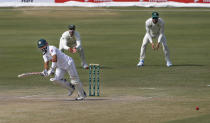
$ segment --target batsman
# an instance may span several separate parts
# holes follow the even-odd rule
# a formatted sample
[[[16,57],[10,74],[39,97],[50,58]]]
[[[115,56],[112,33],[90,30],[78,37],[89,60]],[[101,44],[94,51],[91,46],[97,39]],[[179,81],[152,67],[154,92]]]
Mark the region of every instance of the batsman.
[[[140,60],[138,64],[136,65],[139,67],[144,66],[144,60],[146,51],[146,47],[148,43],[150,43],[152,47],[152,49],[157,50],[159,49],[161,43],[162,45],[164,54],[165,54],[166,65],[167,67],[171,67],[172,65],[169,55],[169,49],[166,42],[166,38],[164,32],[164,23],[163,19],[159,18],[159,13],[157,12],[153,12],[152,15],[152,17],[147,20],[146,19],[145,25],[146,23],[146,33],[143,39],[143,41],[140,52]],[[157,44],[154,44],[153,39],[157,39]]]
[[[74,53],[78,52],[81,59],[81,65],[84,69],[88,69],[88,66],[85,59],[84,49],[82,47],[80,35],[78,31],[76,31],[76,26],[74,25],[69,25],[68,28],[69,30],[64,32],[61,37],[60,39],[59,50],[63,51],[64,53],[64,50],[68,50],[70,53]]]
[[[38,47],[42,51],[44,62],[44,70],[42,73],[46,78],[46,76],[55,75],[54,78],[50,78],[50,82],[51,81],[55,84],[59,85],[64,88],[66,88],[69,92],[69,96],[71,96],[75,89],[75,87],[78,91],[78,98],[77,96],[76,100],[83,100],[86,96],[86,94],[80,81],[73,59],[62,52],[54,46],[48,45],[47,41],[45,39],[41,39],[37,41]],[[71,81],[72,82],[68,82],[64,77],[65,73],[68,73],[70,77]],[[51,65],[50,69],[49,66],[50,61],[52,62]]]

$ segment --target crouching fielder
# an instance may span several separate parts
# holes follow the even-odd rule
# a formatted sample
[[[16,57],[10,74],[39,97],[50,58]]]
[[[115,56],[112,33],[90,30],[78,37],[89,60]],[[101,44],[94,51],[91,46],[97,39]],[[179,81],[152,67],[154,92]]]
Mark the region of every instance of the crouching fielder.
[[[78,98],[77,96],[76,100],[83,100],[86,96],[86,94],[80,81],[75,65],[73,59],[62,52],[54,46],[48,45],[47,41],[44,39],[42,39],[38,40],[38,48],[40,48],[42,50],[44,62],[44,71],[41,73],[45,76],[55,75],[54,78],[49,79],[55,84],[59,85],[64,88],[66,88],[69,92],[69,96],[71,96],[75,89],[75,87],[78,91]],[[66,81],[66,79],[64,79],[64,74],[67,73],[70,75],[71,82]],[[52,61],[51,67],[49,69],[49,62]]]
[[[166,65],[168,67],[172,66],[172,64],[169,57],[169,50],[166,42],[166,38],[164,32],[164,22],[160,17],[159,19],[159,14],[157,12],[153,12],[152,14],[152,18],[150,18],[147,20],[146,21],[146,33],[144,37],[140,52],[140,60],[137,66],[140,67],[144,65],[144,61],[146,49],[147,44],[150,42],[153,50],[158,50],[160,43],[162,43],[163,49],[165,55]],[[158,41],[156,45],[154,44],[152,39],[157,39]]]
[[[69,30],[64,32],[61,37],[60,39],[59,48],[62,51],[67,50],[71,53],[75,53],[78,52],[81,59],[81,65],[84,69],[88,69],[88,66],[85,60],[84,49],[82,47],[80,36],[79,32],[77,31],[76,30],[76,26],[74,25],[69,25],[68,28]]]

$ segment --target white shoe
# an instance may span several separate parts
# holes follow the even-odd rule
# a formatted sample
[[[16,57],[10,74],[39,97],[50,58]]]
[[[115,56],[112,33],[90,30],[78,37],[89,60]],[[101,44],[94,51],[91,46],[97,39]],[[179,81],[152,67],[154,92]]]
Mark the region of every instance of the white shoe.
[[[84,64],[83,67],[85,69],[89,69],[89,66],[86,64]]]
[[[74,100],[80,101],[85,99],[85,97],[78,97]]]
[[[166,66],[169,67],[173,66],[172,65],[171,61],[167,61],[167,62]]]
[[[79,101],[84,100],[87,96],[85,91],[83,91],[84,93],[84,97],[82,96],[78,96],[75,100]]]
[[[71,96],[73,93],[75,89],[75,86],[70,83],[70,85],[69,85],[71,89],[69,89],[68,96]]]
[[[136,65],[139,67],[144,66],[144,60],[140,60],[138,64]]]

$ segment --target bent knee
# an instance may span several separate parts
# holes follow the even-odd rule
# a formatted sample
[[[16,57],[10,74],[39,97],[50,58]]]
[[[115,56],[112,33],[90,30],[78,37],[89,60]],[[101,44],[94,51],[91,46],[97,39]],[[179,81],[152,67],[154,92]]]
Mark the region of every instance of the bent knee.
[[[50,81],[54,83],[55,84],[57,84],[61,82],[65,82],[67,80],[63,79],[51,78],[50,77]]]
[[[148,44],[142,44],[141,49],[145,49],[147,45]]]
[[[71,82],[74,86],[75,85],[80,83],[80,79],[78,78],[73,78],[72,80],[71,78]]]

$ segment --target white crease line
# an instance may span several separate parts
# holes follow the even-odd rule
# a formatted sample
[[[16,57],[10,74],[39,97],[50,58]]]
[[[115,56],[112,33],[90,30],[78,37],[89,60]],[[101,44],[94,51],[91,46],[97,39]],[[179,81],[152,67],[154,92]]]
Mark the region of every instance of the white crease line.
[[[155,90],[157,88],[141,88],[139,89],[148,90]]]
[[[22,99],[29,98],[37,96],[41,96],[39,95],[32,95],[28,96],[23,96],[18,98],[24,98]]]

